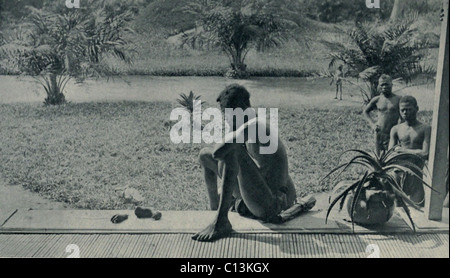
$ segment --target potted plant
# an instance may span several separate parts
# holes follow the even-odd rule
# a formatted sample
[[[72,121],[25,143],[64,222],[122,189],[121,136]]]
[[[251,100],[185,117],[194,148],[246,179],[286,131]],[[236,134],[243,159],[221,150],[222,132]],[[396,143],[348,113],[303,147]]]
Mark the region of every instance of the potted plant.
[[[356,223],[364,225],[368,225],[381,224],[386,222],[392,217],[396,204],[404,209],[415,232],[415,226],[413,221],[407,204],[420,211],[422,209],[408,197],[402,190],[404,179],[398,178],[398,171],[405,172],[416,177],[426,186],[431,187],[423,181],[423,170],[410,161],[424,160],[416,155],[396,152],[392,149],[379,155],[375,153],[369,153],[361,150],[353,149],[345,152],[341,155],[351,152],[356,154],[347,162],[342,164],[330,171],[324,178],[325,179],[338,171],[336,179],[352,165],[359,165],[366,169],[364,175],[357,180],[341,182],[336,185],[332,195],[337,195],[330,204],[326,217],[326,222],[332,209],[337,202],[340,201],[340,210],[342,210],[348,195],[347,208],[348,212],[351,218],[352,224]]]

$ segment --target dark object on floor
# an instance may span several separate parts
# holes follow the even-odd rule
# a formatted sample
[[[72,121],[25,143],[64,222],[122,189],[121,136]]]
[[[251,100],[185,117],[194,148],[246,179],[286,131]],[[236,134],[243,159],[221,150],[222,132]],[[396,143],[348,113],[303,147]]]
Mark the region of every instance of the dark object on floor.
[[[151,208],[137,207],[136,206],[135,212],[135,216],[136,214],[137,218],[151,218],[153,216],[153,212],[152,212]]]
[[[298,202],[288,209],[282,212],[278,215],[278,217],[275,222],[278,223],[283,223],[296,217],[303,213],[308,211],[312,209],[315,205],[316,203],[316,199],[312,196],[307,196],[298,201]]]
[[[153,218],[156,220],[160,220],[162,216],[162,213],[158,211],[153,215]]]
[[[121,223],[122,222],[128,219],[128,215],[126,214],[118,214],[114,215],[111,219],[111,222],[115,224]]]

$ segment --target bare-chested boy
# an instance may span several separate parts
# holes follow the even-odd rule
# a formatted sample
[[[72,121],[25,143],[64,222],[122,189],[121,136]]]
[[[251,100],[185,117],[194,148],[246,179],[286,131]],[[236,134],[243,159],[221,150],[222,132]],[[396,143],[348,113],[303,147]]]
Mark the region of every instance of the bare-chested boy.
[[[396,95],[392,93],[392,78],[388,75],[380,75],[378,88],[381,94],[373,98],[364,109],[363,113],[367,121],[375,132],[375,149],[377,154],[388,149],[391,128],[399,122],[399,104],[400,96]],[[375,121],[370,115],[370,111],[377,110],[377,118]]]
[[[336,71],[333,77],[333,79],[331,83],[335,82],[336,86],[336,94],[335,99],[338,99],[338,94],[340,91],[340,100],[342,100],[342,86],[344,75],[343,71],[343,67],[341,64]]]
[[[278,140],[278,147],[274,154],[260,154],[260,146],[265,145],[256,136],[256,143],[249,143],[247,136],[244,143],[227,143],[219,144],[212,148],[204,148],[199,155],[199,159],[204,171],[205,181],[212,211],[217,209],[216,216],[212,223],[202,231],[193,236],[193,239],[200,241],[212,241],[226,236],[233,230],[228,218],[228,213],[233,201],[235,209],[241,214],[254,217],[269,222],[275,219],[280,212],[292,206],[296,198],[294,185],[288,173],[288,161],[285,148],[278,136],[269,140]],[[249,92],[242,86],[235,84],[227,86],[220,94],[217,100],[223,112],[227,108],[240,108],[244,110],[250,107]],[[231,137],[238,138],[239,134],[246,134],[250,126],[255,125],[266,129],[266,134],[274,136],[265,120],[253,117],[240,126],[236,126],[236,122],[231,119],[226,119],[227,123],[236,133]],[[216,185],[218,175],[221,181],[221,186]],[[217,192],[221,187],[221,194]]]
[[[416,159],[412,162],[421,169],[424,167],[424,161],[428,159],[431,130],[430,126],[417,120],[417,113],[419,109],[416,99],[411,96],[405,96],[400,99],[399,107],[401,116],[404,122],[393,127],[390,134],[389,150],[394,147],[396,152],[403,153],[410,153],[418,156],[422,159]],[[424,205],[424,190],[422,182],[412,175],[406,174],[405,181],[403,188],[404,192],[409,196],[411,200],[422,206]],[[423,175],[420,173],[415,173],[419,176]]]

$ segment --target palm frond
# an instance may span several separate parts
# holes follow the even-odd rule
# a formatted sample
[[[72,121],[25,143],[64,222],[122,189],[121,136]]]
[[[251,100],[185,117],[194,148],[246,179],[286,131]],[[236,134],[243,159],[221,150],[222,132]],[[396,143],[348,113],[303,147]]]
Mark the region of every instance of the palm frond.
[[[200,101],[199,104],[202,105],[206,103],[205,101],[201,101],[200,99],[201,97],[200,95],[196,96],[195,95],[191,90],[189,94],[190,95],[187,95],[183,93],[180,94],[180,99],[177,99],[177,101],[180,105],[180,106],[188,111],[192,114],[194,110],[194,104],[196,101]]]

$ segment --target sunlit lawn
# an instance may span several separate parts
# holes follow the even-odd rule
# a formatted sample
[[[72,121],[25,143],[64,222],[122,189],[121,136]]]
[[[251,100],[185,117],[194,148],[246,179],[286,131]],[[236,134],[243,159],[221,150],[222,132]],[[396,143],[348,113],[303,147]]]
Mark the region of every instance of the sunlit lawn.
[[[208,202],[200,166],[196,159],[202,144],[173,144],[169,137],[170,124],[168,120],[175,103],[161,102],[105,102],[70,104],[58,107],[44,107],[40,104],[0,104],[0,175],[11,184],[19,184],[48,198],[66,203],[75,208],[102,209],[118,209],[131,207],[114,190],[118,187],[129,186],[140,191],[145,198],[144,204],[163,210],[207,209]],[[299,195],[330,190],[332,183],[319,184],[319,180],[335,165],[342,151],[353,148],[373,149],[372,137],[357,108],[317,109],[296,109],[279,107],[279,131],[288,151],[290,171]],[[431,112],[423,112],[419,116],[427,122],[431,122]]]

